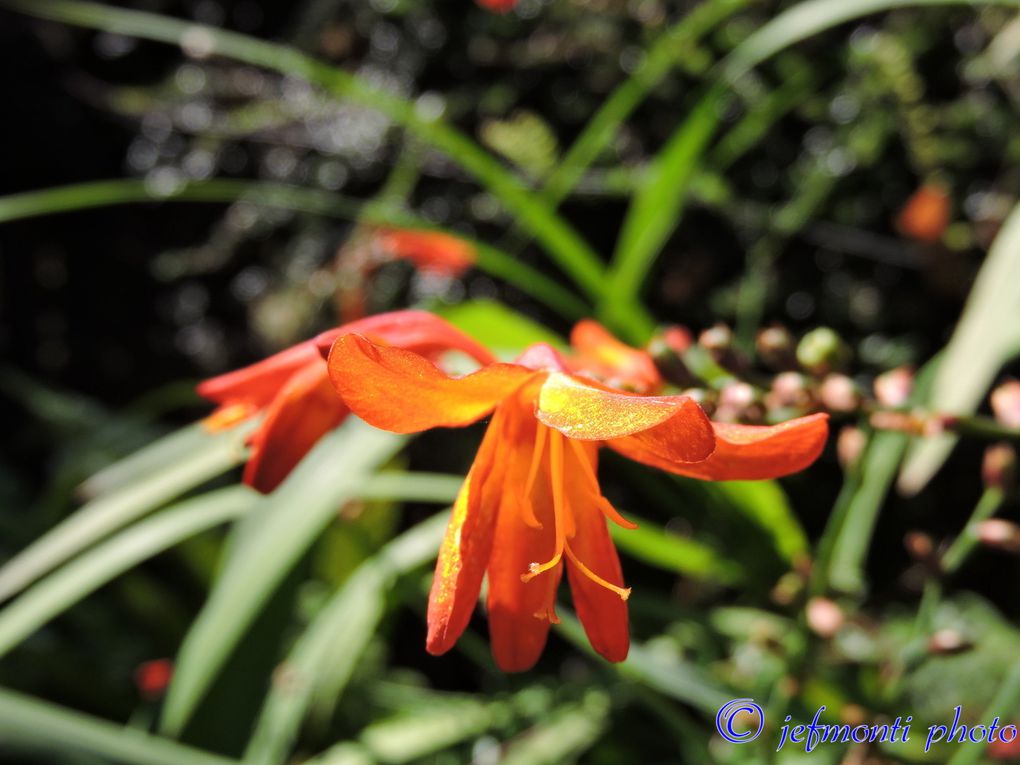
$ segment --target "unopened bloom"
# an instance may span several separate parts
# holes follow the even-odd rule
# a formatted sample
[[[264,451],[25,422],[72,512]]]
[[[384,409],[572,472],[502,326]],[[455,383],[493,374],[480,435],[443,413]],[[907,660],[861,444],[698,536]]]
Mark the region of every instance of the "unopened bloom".
[[[243,482],[266,494],[275,489],[321,437],[341,423],[349,411],[332,387],[320,346],[328,347],[336,337],[347,332],[358,332],[379,342],[412,349],[432,359],[449,350],[460,350],[484,365],[494,359],[487,350],[446,322],[429,313],[421,311],[402,311],[383,314],[352,322],[289,348],[252,365],[202,382],[197,389],[200,395],[219,404],[219,408],[204,421],[210,429],[217,430],[262,412],[263,419],[250,439],[251,453],[244,470]]]
[[[827,432],[825,414],[804,418],[771,428],[713,424],[689,396],[644,396],[612,389],[590,377],[581,377],[578,367],[545,344],[532,345],[513,364],[495,363],[459,379],[447,376],[426,358],[404,349],[380,346],[355,333],[337,338],[328,358],[331,381],[352,411],[374,426],[401,433],[468,425],[492,414],[484,439],[458,497],[439,555],[429,603],[427,651],[440,655],[451,648],[467,626],[487,573],[490,635],[495,662],[506,671],[525,671],[537,661],[555,617],[555,594],[565,568],[578,616],[594,649],[610,661],[622,661],[628,653],[627,597],[618,556],[608,533],[606,519],[633,528],[602,495],[597,477],[598,449],[604,445],[638,461],[679,474],[712,479],[774,477],[803,469],[819,455]]]

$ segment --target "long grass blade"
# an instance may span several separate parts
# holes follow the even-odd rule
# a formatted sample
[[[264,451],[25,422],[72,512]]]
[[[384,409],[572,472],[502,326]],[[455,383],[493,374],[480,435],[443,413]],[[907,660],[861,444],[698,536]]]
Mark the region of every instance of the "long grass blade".
[[[319,443],[274,493],[261,499],[254,511],[239,526],[222,571],[206,603],[186,637],[178,655],[175,674],[167,694],[162,721],[162,730],[173,735],[180,733],[250,624],[281,582],[329,524],[346,501],[355,498],[368,477],[406,442],[405,438],[374,429],[352,417]]]
[[[258,495],[246,487],[235,486],[208,493],[198,498],[187,500],[140,523],[105,542],[60,568],[30,588],[0,612],[0,656],[4,655],[52,619],[122,573],[190,537],[236,518],[254,506]]]
[[[91,753],[109,761],[134,765],[236,765],[236,761],[199,750],[137,730],[126,730],[119,725],[5,689],[0,689],[0,738],[7,748],[11,745],[19,745],[25,749],[38,752],[72,754]]]
[[[243,442],[253,423],[246,423],[236,428],[216,434],[210,434],[190,451],[156,472],[146,473],[143,480],[137,480],[87,503],[0,568],[0,599],[6,599],[109,534],[125,526],[172,499],[241,463],[247,453]]]
[[[944,351],[926,405],[933,412],[955,415],[973,414],[1002,366],[1020,353],[1020,204],[1014,209],[996,238],[974,284],[954,333]],[[958,439],[952,433],[919,440],[911,446],[899,477],[898,486],[904,493],[913,494],[921,490],[949,456]]]
[[[358,568],[320,612],[298,639],[285,661],[288,671],[286,687],[272,686],[249,746],[245,761],[253,765],[267,765],[284,762],[315,696],[333,701],[340,695],[375,632],[384,613],[386,592],[394,578],[434,558],[447,522],[447,513],[440,513],[396,538]]]

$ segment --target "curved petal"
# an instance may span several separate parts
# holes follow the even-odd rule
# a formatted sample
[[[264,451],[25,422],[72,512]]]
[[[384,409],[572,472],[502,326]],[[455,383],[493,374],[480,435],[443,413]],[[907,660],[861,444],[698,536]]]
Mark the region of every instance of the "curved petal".
[[[537,374],[520,366],[507,364],[490,364],[469,375],[458,378],[448,377],[426,358],[411,351],[376,345],[359,335],[349,334],[336,339],[328,359],[329,374],[333,385],[352,411],[376,427],[400,433],[412,433],[435,427],[455,427],[467,425],[487,415],[500,403]]]
[[[254,364],[201,382],[197,387],[197,391],[202,397],[220,404],[243,404],[258,409],[265,408],[296,371],[310,364],[319,364],[321,360],[313,341],[307,341],[291,347]]]
[[[569,503],[575,523],[575,535],[569,542],[573,555],[597,576],[618,587],[624,586],[621,566],[617,552],[608,532],[607,524],[589,484],[585,483],[583,466],[575,464],[581,457],[572,449],[566,474]],[[628,608],[626,600],[587,576],[568,556],[566,568],[576,611],[594,650],[610,662],[621,662],[627,657],[629,647]],[[588,450],[592,471],[596,464],[595,448]]]
[[[482,365],[493,363],[497,360],[486,348],[448,322],[428,312],[416,310],[406,310],[385,313],[358,320],[320,334],[313,341],[324,358],[328,356],[331,347],[337,338],[346,334],[354,333],[363,335],[373,342],[403,348],[433,358],[447,351],[461,351]]]
[[[537,416],[540,421],[573,439],[606,441],[625,438],[638,442],[647,450],[671,461],[698,462],[707,458],[715,447],[715,439],[710,422],[699,405],[688,396],[642,396],[616,391],[558,373],[551,373],[540,389]]]
[[[662,378],[651,356],[646,352],[627,345],[616,338],[605,327],[593,320],[587,319],[579,322],[573,327],[570,337],[571,346],[579,353],[571,361],[571,369],[576,372],[586,372],[613,385],[624,387],[640,392],[649,392],[659,389],[662,384]]]
[[[501,441],[505,416],[502,410],[497,409],[454,505],[437,561],[427,612],[428,635],[426,642],[426,650],[433,655],[443,654],[451,648],[466,628],[477,604],[484,575],[489,563],[505,463],[494,459]]]
[[[265,418],[251,439],[252,453],[244,469],[244,482],[262,493],[272,492],[323,435],[338,425],[349,411],[330,384],[325,363],[317,358],[314,363],[292,375],[275,397],[267,409]]]
[[[608,442],[609,446],[632,459],[673,473],[706,480],[752,480],[777,478],[803,470],[815,461],[823,450],[828,434],[828,415],[823,413],[799,418],[773,426],[758,426],[712,423],[717,439],[715,452],[703,462],[692,464],[682,464],[665,459],[631,439],[621,439]]]
[[[498,457],[507,463],[496,529],[497,543],[493,548],[488,569],[488,591],[487,604],[491,649],[497,665],[505,672],[527,671],[536,663],[545,645],[553,613],[553,606],[563,567],[559,565],[525,583],[521,577],[532,564],[550,559],[555,548],[553,510],[548,473],[544,465],[535,482],[532,494],[535,518],[543,528],[527,525],[521,488],[527,484],[537,424],[529,409],[522,404],[516,416],[509,420],[503,441],[504,450]]]

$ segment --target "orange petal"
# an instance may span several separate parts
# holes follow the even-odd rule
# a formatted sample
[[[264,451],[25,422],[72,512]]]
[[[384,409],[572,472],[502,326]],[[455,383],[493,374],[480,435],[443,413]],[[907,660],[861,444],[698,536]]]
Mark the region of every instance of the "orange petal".
[[[297,370],[311,363],[317,363],[319,355],[313,341],[306,341],[282,351],[254,364],[201,382],[196,388],[200,396],[220,404],[244,404],[256,409],[262,409],[270,403],[280,389]]]
[[[501,410],[497,410],[487,430],[474,462],[457,497],[438,557],[427,612],[428,634],[426,646],[429,653],[439,655],[449,650],[464,631],[477,604],[483,577],[488,566],[505,465],[494,458],[499,447],[505,418]]]
[[[251,439],[252,453],[244,471],[244,482],[262,493],[272,492],[324,434],[338,425],[349,412],[330,384],[325,363],[316,356],[312,363],[292,375],[267,408],[265,418]]]
[[[573,555],[595,574],[621,589],[624,585],[620,562],[601,510],[596,503],[597,499],[585,475],[596,471],[597,453],[595,447],[583,450],[571,449],[567,460],[565,473],[568,500],[575,522],[575,535],[569,542]],[[611,662],[624,661],[629,651],[628,604],[616,593],[601,585],[578,569],[569,556],[566,565],[568,577],[577,614],[595,651]],[[582,459],[587,459],[588,466],[579,463]]]
[[[448,377],[426,358],[411,351],[376,345],[358,335],[348,334],[336,339],[328,358],[329,374],[334,387],[353,411],[375,427],[400,433],[416,432],[435,427],[455,427],[469,424],[485,416],[536,374],[520,366],[507,364],[491,364],[461,378]]]
[[[615,391],[558,373],[551,373],[541,388],[537,416],[540,421],[571,438],[582,440],[616,440],[626,438],[641,444],[644,448],[669,460],[683,462],[698,462],[707,458],[714,450],[715,440],[710,422],[699,405],[687,396],[642,396]]]
[[[520,404],[516,413],[511,412],[498,458],[507,464],[496,529],[497,544],[493,547],[488,570],[489,585],[487,603],[491,649],[497,665],[505,672],[526,671],[536,663],[545,645],[550,625],[549,618],[562,572],[562,564],[524,583],[521,578],[533,563],[545,561],[552,557],[554,548],[554,523],[548,471],[543,463],[532,491],[535,514],[542,528],[534,528],[526,523],[520,487],[524,487],[531,464],[531,448],[535,441],[536,422],[527,406]]]
[[[474,247],[466,241],[457,237],[437,231],[395,229],[378,231],[374,240],[393,257],[407,259],[422,272],[453,277],[459,277],[472,266],[477,259]]]
[[[483,365],[493,363],[496,359],[486,348],[446,321],[428,312],[416,310],[406,310],[385,313],[365,318],[322,333],[313,340],[324,358],[328,356],[331,346],[339,336],[351,333],[361,334],[377,344],[389,345],[414,351],[432,359],[447,351],[461,351]]]
[[[570,362],[571,370],[578,372],[586,372],[602,380],[641,392],[655,391],[662,386],[662,378],[652,358],[648,353],[624,344],[596,321],[586,319],[577,323],[571,332],[570,343],[578,353]]]
[[[716,436],[716,450],[706,461],[693,464],[679,464],[649,450],[632,439],[622,439],[609,442],[610,446],[631,459],[678,474],[706,480],[752,480],[776,478],[803,470],[817,459],[824,447],[828,433],[828,414],[815,414],[767,427],[718,423],[712,423]]]

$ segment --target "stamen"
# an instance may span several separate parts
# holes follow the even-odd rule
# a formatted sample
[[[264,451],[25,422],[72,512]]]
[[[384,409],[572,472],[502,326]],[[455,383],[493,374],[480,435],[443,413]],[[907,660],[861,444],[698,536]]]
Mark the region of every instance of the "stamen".
[[[614,592],[624,601],[628,600],[631,593],[631,588],[624,588],[614,585],[600,577],[585,566],[573,552],[568,544],[565,548],[565,552],[568,558],[575,567],[584,575],[601,586]]]
[[[587,480],[594,495],[595,501],[600,511],[613,522],[625,529],[637,529],[638,525],[623,517],[601,493],[601,488],[591,462],[581,443],[573,439],[567,439],[575,452],[581,465],[582,472]]]
[[[547,620],[552,624],[560,624],[560,619],[555,610],[555,606],[552,605],[545,609],[537,612],[533,614],[534,618],[541,620]]]
[[[538,520],[535,514],[534,505],[531,498],[531,494],[537,475],[543,453],[547,428],[538,423],[533,448],[532,459],[524,490],[522,507],[524,523],[532,528],[539,529],[544,528]]]
[[[526,583],[538,575],[553,568],[560,563],[566,541],[566,529],[567,525],[563,478],[564,472],[563,436],[550,428],[549,434],[550,446],[550,464],[549,468],[553,500],[553,507],[555,539],[554,554],[550,560],[541,564],[534,562],[530,564],[528,572],[520,576],[521,580]]]

